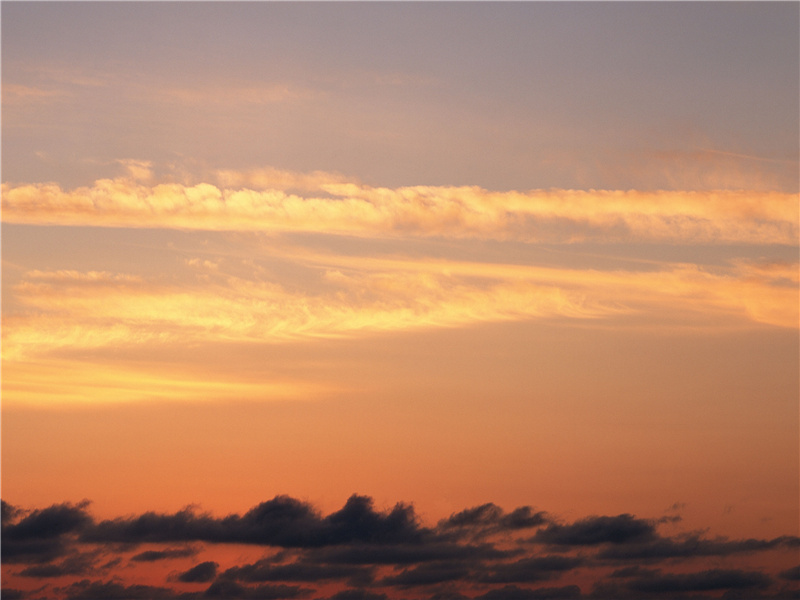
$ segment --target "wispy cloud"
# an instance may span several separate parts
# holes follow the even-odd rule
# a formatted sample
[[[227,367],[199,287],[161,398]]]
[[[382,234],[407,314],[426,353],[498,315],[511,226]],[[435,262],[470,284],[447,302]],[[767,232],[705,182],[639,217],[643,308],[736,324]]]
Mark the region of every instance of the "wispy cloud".
[[[35,102],[51,102],[68,98],[71,94],[64,90],[47,88],[35,86],[19,84],[4,84],[2,90],[2,104],[5,106],[14,106],[28,104]]]
[[[219,273],[216,265],[196,264],[204,271],[193,284],[177,284],[126,274],[68,271],[30,271],[14,289],[18,299],[29,311],[6,318],[3,334],[5,359],[19,359],[58,351],[162,343],[282,342],[323,337],[343,337],[415,329],[466,326],[477,323],[546,318],[593,319],[631,315],[697,313],[705,316],[797,328],[797,264],[743,264],[713,271],[686,264],[673,264],[656,271],[604,271],[434,260],[328,257],[321,256],[314,267],[320,276],[318,289],[297,290],[273,282]]]

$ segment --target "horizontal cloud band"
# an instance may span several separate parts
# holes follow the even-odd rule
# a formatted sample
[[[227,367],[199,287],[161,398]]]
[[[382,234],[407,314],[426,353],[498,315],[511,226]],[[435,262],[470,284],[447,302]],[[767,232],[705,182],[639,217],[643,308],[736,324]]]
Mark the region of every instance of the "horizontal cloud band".
[[[2,187],[3,222],[24,224],[254,231],[311,232],[370,237],[431,236],[515,240],[530,242],[623,241],[652,241],[678,243],[726,243],[797,244],[798,238],[798,196],[779,192],[722,191],[708,192],[678,191],[612,191],[546,190],[494,192],[477,187],[414,186],[393,189],[372,187],[343,181],[341,177],[318,174],[306,177],[278,172],[278,176],[246,177],[227,173],[217,176],[225,183],[259,185],[230,188],[209,183],[145,185],[134,178],[98,179],[93,186],[64,191],[58,184],[44,183]]]
[[[277,496],[243,513],[217,517],[186,508],[173,514],[151,513],[98,521],[88,512],[88,503],[60,504],[29,511],[2,502],[2,535],[5,595],[9,574],[21,582],[115,574],[116,581],[77,580],[57,590],[66,598],[284,598],[311,597],[338,600],[387,600],[391,597],[419,596],[490,600],[553,598],[645,598],[687,593],[694,598],[713,597],[721,591],[794,598],[797,567],[751,570],[724,566],[725,558],[768,552],[773,558],[796,553],[800,538],[789,536],[767,539],[706,538],[696,533],[667,536],[658,531],[660,524],[681,521],[675,516],[654,520],[629,515],[592,516],[566,524],[526,505],[508,512],[491,503],[466,509],[427,527],[419,521],[411,505],[399,504],[386,511],[376,510],[370,497],[353,495],[340,510],[324,515],[307,503],[287,496]],[[136,570],[157,562],[187,564],[193,565],[170,576],[175,587],[152,587],[137,581]],[[219,544],[255,545],[278,551],[250,563],[225,565],[227,555],[215,552]],[[692,565],[693,571],[663,572],[661,566],[672,566],[675,560]],[[181,592],[183,584],[210,584],[203,592]],[[38,593],[12,590],[11,597],[36,598]],[[594,587],[587,596],[574,581]],[[324,585],[321,590],[299,586]],[[714,568],[703,568],[712,557]],[[330,596],[331,585],[341,590]],[[547,581],[550,586],[530,588]],[[550,583],[570,578],[559,586]]]

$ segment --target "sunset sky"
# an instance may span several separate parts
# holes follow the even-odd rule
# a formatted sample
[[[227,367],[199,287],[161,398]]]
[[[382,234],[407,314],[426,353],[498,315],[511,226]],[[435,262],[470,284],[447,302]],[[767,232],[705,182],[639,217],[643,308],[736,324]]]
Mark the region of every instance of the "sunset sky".
[[[550,598],[797,598],[800,593],[800,207],[800,4],[793,2],[667,3],[461,2],[4,2],[2,6],[2,588],[3,599],[240,598],[318,600],[544,600]]]

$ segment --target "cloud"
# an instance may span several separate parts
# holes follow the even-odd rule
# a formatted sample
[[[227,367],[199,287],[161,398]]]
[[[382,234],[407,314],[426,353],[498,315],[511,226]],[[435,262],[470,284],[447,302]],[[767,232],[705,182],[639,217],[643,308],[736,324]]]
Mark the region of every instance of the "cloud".
[[[622,544],[640,541],[648,541],[655,538],[655,525],[650,521],[636,518],[629,514],[622,514],[614,517],[590,517],[568,525],[552,523],[545,528],[538,531],[533,539],[538,542],[554,545],[577,546],[590,546],[609,543],[614,544]]]
[[[396,189],[365,186],[335,175],[325,182],[326,174],[294,174],[266,169],[260,173],[221,171],[216,176],[224,183],[238,185],[254,182],[264,189],[218,187],[210,183],[141,185],[135,178],[102,179],[87,187],[65,190],[51,182],[2,187],[3,222],[49,225],[168,228],[191,230],[303,232],[369,237],[431,237],[491,239],[560,243],[580,241],[652,241],[676,243],[724,243],[797,244],[798,232],[797,195],[777,192],[727,191],[693,192],[670,191],[546,190],[493,192],[477,187],[415,186]],[[282,189],[310,190],[312,194],[287,193]]]
[[[20,84],[4,83],[2,90],[2,103],[4,107],[28,106],[32,103],[49,103],[66,100],[72,95],[64,90]]]
[[[492,544],[466,544],[440,540],[434,537],[423,544],[406,544],[371,546],[363,545],[350,545],[339,547],[331,547],[311,550],[308,554],[309,558],[315,561],[333,564],[360,565],[405,565],[435,561],[476,561],[508,558],[519,554],[519,551],[499,549]]]
[[[329,600],[388,600],[387,594],[369,592],[361,589],[349,589],[338,592],[332,596],[331,596]]]
[[[638,518],[630,514],[611,516],[598,515],[562,523],[524,506],[508,512],[491,503],[463,509],[430,528],[419,522],[411,506],[399,504],[388,510],[376,510],[370,497],[354,495],[340,509],[324,515],[307,502],[279,495],[244,512],[220,517],[187,509],[170,514],[150,513],[97,521],[88,513],[86,504],[58,504],[43,509],[27,510],[3,503],[3,589],[21,589],[19,597],[41,598],[44,590],[60,599],[154,599],[197,600],[202,598],[259,599],[327,598],[331,600],[376,600],[410,595],[438,600],[537,600],[584,597],[580,585],[590,586],[592,598],[650,598],[690,596],[697,600],[714,598],[721,592],[787,596],[797,581],[797,567],[780,569],[800,546],[800,538],[785,535],[771,540],[707,538],[695,533],[664,536],[656,531],[661,520]],[[177,559],[200,558],[165,577],[165,586],[153,579],[150,563],[168,558]],[[253,562],[237,563],[231,544],[280,550]],[[654,559],[680,558],[682,567],[676,574],[649,567]],[[32,540],[49,541],[46,551],[33,551],[19,544]],[[35,581],[61,585],[25,592],[26,585]],[[85,575],[110,570],[109,580],[86,580]],[[742,555],[727,563],[733,554],[753,556],[750,568],[743,567]],[[201,591],[185,591],[185,584],[209,584]],[[463,531],[483,531],[480,544]],[[535,586],[559,578],[564,586]],[[532,527],[538,530],[532,538],[519,535]],[[175,547],[172,543],[194,541],[193,547]],[[145,542],[149,550],[135,552]],[[663,549],[654,555],[645,548]],[[297,584],[319,584],[316,589]]]
[[[489,583],[508,583],[535,582],[554,578],[565,572],[576,568],[584,564],[585,560],[581,557],[559,556],[540,556],[542,557],[526,558],[510,563],[502,564],[495,567],[490,571],[478,577],[479,581]]]
[[[254,587],[246,587],[229,580],[218,580],[211,584],[202,594],[201,598],[212,598],[254,600],[287,600],[304,597],[312,594],[313,590],[297,586],[277,585],[262,585]]]
[[[3,508],[2,541],[2,558],[4,563],[39,563],[48,562],[67,553],[68,549],[67,537],[87,527],[93,521],[87,511],[88,501],[78,504],[66,503],[26,512],[5,503]]]
[[[581,597],[581,591],[579,587],[574,585],[559,587],[550,587],[533,589],[527,588],[522,588],[512,585],[497,589],[491,590],[477,597],[473,600],[559,600],[564,599],[566,600]]]
[[[700,319],[710,327],[717,323],[758,323],[790,328],[798,328],[798,264],[741,262],[728,266],[705,268],[680,262],[645,271],[578,269],[407,258],[355,258],[315,255],[296,257],[294,263],[313,270],[320,279],[318,287],[301,288],[263,280],[256,272],[248,277],[217,272],[212,279],[179,284],[132,274],[76,270],[29,271],[12,290],[25,312],[6,316],[2,330],[4,360],[25,360],[62,351],[169,344],[191,344],[237,342],[281,343],[318,338],[357,337],[371,334],[536,319],[629,319],[650,315],[675,326],[675,320]],[[13,366],[9,364],[9,384],[14,380]],[[282,382],[276,380],[274,392],[281,393]],[[239,395],[250,396],[248,390],[239,390]],[[282,392],[293,393],[292,384]],[[19,382],[30,386],[28,377]]]
[[[209,561],[205,561],[181,573],[177,576],[177,580],[181,582],[195,583],[200,582],[208,582],[214,580],[217,574],[217,570],[219,566],[218,562]]]
[[[800,581],[800,565],[796,566],[781,572],[779,574],[780,577],[791,581]]]
[[[222,573],[223,578],[247,582],[286,581],[294,581],[311,582],[341,579],[356,580],[362,582],[368,582],[372,580],[373,569],[359,566],[317,564],[313,562],[304,562],[300,561],[286,564],[275,564],[269,559],[264,559],[254,563],[231,568]]]
[[[474,507],[453,514],[448,518],[440,521],[437,527],[442,531],[453,531],[461,533],[469,533],[475,535],[485,535],[499,531],[525,529],[539,526],[546,522],[546,512],[534,512],[530,506],[519,507],[510,513],[506,513],[499,507],[491,502]]]
[[[128,586],[112,581],[103,582],[83,580],[70,585],[63,590],[67,600],[167,600],[175,597],[174,591],[168,588],[137,584]]]
[[[197,548],[189,547],[183,548],[169,548],[162,550],[147,550],[132,556],[130,560],[137,562],[152,562],[177,558],[182,558],[194,556],[200,551]]]
[[[422,586],[469,579],[470,569],[461,562],[432,562],[419,565],[405,570],[395,575],[384,578],[380,583],[387,585],[405,587]]]
[[[68,575],[84,575],[93,571],[97,556],[93,554],[86,553],[82,554],[76,553],[68,557],[58,564],[49,563],[45,564],[39,564],[28,567],[18,572],[19,576],[37,578],[53,578],[62,577]]]
[[[141,543],[193,541],[251,544],[289,548],[308,548],[355,543],[374,544],[421,543],[429,532],[418,525],[412,507],[399,504],[389,511],[382,513],[374,511],[371,498],[352,495],[341,510],[324,517],[318,514],[311,505],[287,496],[278,496],[253,508],[242,516],[232,515],[219,519],[206,514],[197,514],[188,508],[171,515],[149,513],[136,517],[102,521],[84,531],[82,540],[88,542]]]
[[[768,550],[778,547],[796,548],[800,546],[800,537],[794,536],[783,536],[769,540],[748,539],[744,540],[730,540],[726,538],[706,539],[697,534],[686,534],[673,538],[656,537],[642,543],[636,542],[627,545],[604,548],[597,556],[602,559],[615,560],[645,560],[656,561],[665,559],[707,556],[724,556]]]
[[[633,590],[646,593],[667,594],[687,592],[733,589],[742,589],[765,588],[771,584],[771,578],[760,572],[751,572],[740,570],[730,570],[714,569],[695,573],[657,575],[638,578],[628,583],[628,587]]]

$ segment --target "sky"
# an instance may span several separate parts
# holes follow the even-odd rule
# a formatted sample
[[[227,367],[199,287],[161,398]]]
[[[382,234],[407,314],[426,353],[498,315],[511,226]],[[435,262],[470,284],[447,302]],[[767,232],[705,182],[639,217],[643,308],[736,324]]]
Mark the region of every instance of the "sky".
[[[793,2],[174,2],[5,2],[2,6],[2,590],[8,599],[529,600],[588,598],[796,598],[800,592],[800,172],[800,5]]]

